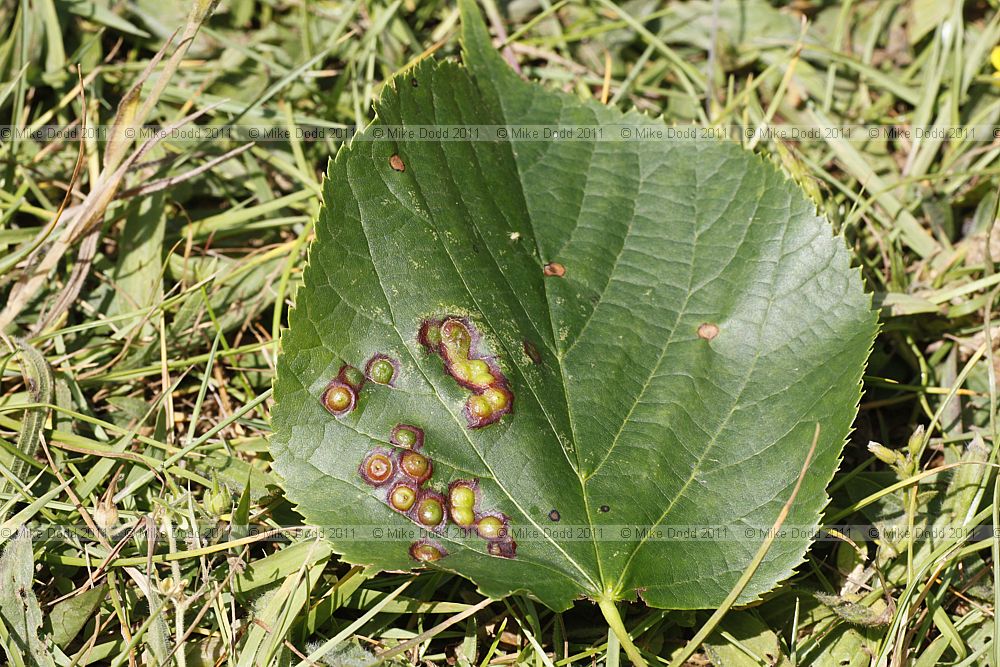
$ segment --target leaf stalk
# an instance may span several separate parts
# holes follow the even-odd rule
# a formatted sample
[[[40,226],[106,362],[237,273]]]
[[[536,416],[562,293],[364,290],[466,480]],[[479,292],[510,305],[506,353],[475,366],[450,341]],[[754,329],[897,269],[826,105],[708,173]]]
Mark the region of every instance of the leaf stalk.
[[[618,639],[632,663],[636,667],[648,667],[638,648],[632,640],[625,626],[614,600],[609,597],[604,597],[598,600],[598,605],[609,627]]]

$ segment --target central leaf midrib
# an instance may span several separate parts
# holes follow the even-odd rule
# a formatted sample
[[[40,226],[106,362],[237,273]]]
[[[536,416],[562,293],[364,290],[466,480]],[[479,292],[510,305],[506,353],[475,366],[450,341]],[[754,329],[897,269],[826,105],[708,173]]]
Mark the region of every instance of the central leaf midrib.
[[[597,575],[602,587],[598,589],[596,584],[590,576],[585,574],[588,580],[594,588],[595,597],[604,594],[606,585],[602,558],[594,529],[596,525],[590,505],[585,480],[580,470],[575,421],[569,400],[568,385],[564,366],[557,351],[555,357],[564,398],[568,424],[570,428],[570,437],[573,443],[578,465],[572,465],[553,425],[553,434],[580,486],[580,494],[584,504],[584,511],[590,531],[595,560],[598,570]],[[517,193],[520,197],[522,207],[528,214],[528,220],[539,261],[545,260],[534,226],[534,221],[531,217],[527,198],[525,193],[524,178],[519,161],[514,153],[514,142],[509,140],[505,144],[516,175],[518,188]],[[553,349],[558,350],[558,339],[546,282],[543,278],[542,285],[552,338]],[[500,120],[503,124],[507,124],[507,115],[504,102],[505,96],[497,94],[499,108]],[[541,410],[548,416],[533,387],[532,391]],[[475,86],[479,86],[479,81],[467,72]],[[522,378],[527,382],[526,374],[517,366]]]
[[[418,368],[428,385],[445,410],[452,418],[477,456],[492,476],[498,486],[512,503],[531,524],[536,530],[545,535],[549,543],[584,577],[595,593],[599,590],[597,584],[586,570],[555,541],[531,516],[516,500],[493,468],[489,464],[468,433],[466,427],[452,411],[447,403],[434,388],[433,384],[414,357],[396,323],[395,311],[389,298],[385,291],[381,275],[378,270],[378,265],[372,252],[371,243],[366,225],[362,224],[362,228],[374,268],[379,278],[379,286],[388,305],[393,321],[392,326],[411,359]],[[493,331],[498,331],[489,320],[488,314],[480,306],[479,301],[458,266],[441,234],[437,234],[435,239],[448,257],[466,292],[482,314]],[[535,397],[536,402],[549,424],[556,442],[559,442],[558,433],[553,422],[546,412],[534,389],[521,369],[514,361],[509,349],[507,349],[502,337],[498,335],[497,339],[512,359],[512,365],[518,372]],[[405,205],[381,174],[378,174],[386,190],[415,216],[433,229],[439,228],[431,220],[420,215]],[[415,177],[413,181],[418,195],[422,201],[426,201],[418,181]],[[519,301],[513,300],[520,306],[526,318],[530,321],[531,317],[523,308]],[[503,273],[492,254],[487,252],[502,275]],[[513,288],[504,274],[504,279],[513,294]],[[427,216],[433,216],[431,210],[427,206]],[[476,232],[482,237],[481,233],[476,226]]]

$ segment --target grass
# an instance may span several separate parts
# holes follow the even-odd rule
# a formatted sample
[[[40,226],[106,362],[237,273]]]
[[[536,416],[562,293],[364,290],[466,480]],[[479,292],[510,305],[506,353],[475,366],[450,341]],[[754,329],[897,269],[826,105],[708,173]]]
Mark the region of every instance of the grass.
[[[627,658],[594,605],[554,614],[523,596],[485,601],[468,582],[446,574],[376,574],[343,564],[304,528],[281,497],[267,464],[268,408],[277,338],[298,281],[317,208],[321,174],[338,141],[138,140],[125,135],[127,127],[251,124],[276,128],[364,126],[381,83],[419,58],[457,54],[457,10],[445,2],[284,2],[256,0],[193,3],[6,0],[0,7],[0,117],[15,128],[115,127],[114,139],[44,141],[21,135],[0,140],[0,434],[1,489],[0,640],[11,664],[116,665],[369,664],[377,654],[383,662],[451,664],[617,665]],[[827,525],[874,522],[885,529],[928,526],[989,527],[998,523],[995,306],[1000,278],[994,265],[999,145],[986,139],[892,137],[882,130],[871,140],[848,140],[835,132],[805,141],[741,138],[782,164],[847,238],[883,313],[859,415],[832,490]],[[611,0],[516,3],[500,8],[485,5],[525,75],[574,94],[660,115],[677,124],[909,127],[998,123],[1000,105],[989,54],[1000,38],[997,3],[801,2],[779,10],[764,2],[615,3]],[[689,664],[999,664],[997,540],[965,530],[941,538],[819,541],[798,574],[753,609],[671,612],[621,604],[625,629],[650,663],[685,658]],[[60,539],[29,541],[11,530],[27,522],[64,528]],[[91,542],[80,531],[112,527],[110,537]],[[47,641],[28,641],[39,622]]]

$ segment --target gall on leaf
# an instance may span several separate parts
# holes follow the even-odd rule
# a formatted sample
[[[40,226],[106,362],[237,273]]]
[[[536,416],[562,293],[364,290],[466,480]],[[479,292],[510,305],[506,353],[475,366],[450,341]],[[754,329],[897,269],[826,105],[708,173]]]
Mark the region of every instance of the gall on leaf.
[[[428,489],[423,489],[418,497],[415,505],[411,511],[411,517],[422,526],[432,529],[439,529],[443,527],[446,521],[445,506],[445,497],[438,492]]]
[[[424,539],[414,542],[411,546],[409,552],[411,557],[415,560],[422,562],[433,562],[441,559],[447,556],[447,551],[438,542],[431,540]]]
[[[390,492],[388,498],[389,505],[398,512],[406,514],[411,509],[416,501],[418,491],[415,485],[405,482],[400,482],[393,487]]]
[[[767,530],[791,499],[787,525],[818,526],[861,396],[861,377],[879,323],[851,251],[798,187],[772,163],[735,142],[678,138],[667,142],[395,141],[392,145],[357,142],[343,146],[330,169],[307,263],[276,361],[270,442],[286,496],[312,525],[370,525],[373,519],[417,529],[416,500],[403,517],[386,500],[397,483],[410,482],[418,495],[436,482],[478,477],[483,494],[477,512],[503,512],[512,528],[616,525],[746,525]],[[524,591],[557,611],[588,597],[605,609],[636,599],[663,610],[719,608],[753,561],[755,548],[742,540],[438,540],[452,553],[450,569],[475,582],[486,596]],[[461,63],[425,60],[383,88],[375,126],[557,124],[580,117],[608,130],[625,123],[660,132],[662,121],[574,98],[522,79],[497,54],[472,0],[460,0],[464,54]],[[365,454],[388,440],[395,423],[415,423],[425,429],[434,475],[419,487],[399,470],[389,483],[370,487],[356,476]],[[317,403],[347,353],[362,368],[374,352],[397,349],[407,387],[383,392],[368,379],[352,414],[337,420]],[[733,604],[751,604],[798,571],[813,541],[806,529],[768,551]],[[442,323],[456,318],[469,333],[467,361],[481,359],[513,395],[513,409],[490,426],[482,417],[497,414],[481,382],[487,378],[478,363],[452,377],[442,354]],[[369,543],[329,536],[343,562],[399,571],[417,564],[408,551],[415,538]],[[448,339],[447,354],[462,357],[464,342],[460,326]],[[564,277],[543,275],[546,262],[562,263]],[[406,173],[389,168],[392,152],[403,157]],[[471,395],[478,418],[462,413]],[[562,520],[554,525],[545,514],[558,507]],[[599,198],[575,199],[571,193],[601,192]],[[800,478],[801,465],[812,451],[808,474]]]
[[[380,486],[386,483],[393,477],[397,467],[390,452],[377,448],[369,453],[364,459],[359,469],[359,473],[366,482],[374,486]]]
[[[399,424],[394,427],[390,436],[390,442],[394,445],[405,449],[418,450],[422,448],[424,439],[424,435],[423,430],[418,427],[407,424]]]
[[[330,413],[337,417],[341,417],[351,412],[354,408],[356,404],[357,398],[356,390],[351,386],[338,378],[330,382],[321,396],[321,403]]]
[[[377,384],[383,385],[394,386],[394,381],[399,373],[399,362],[383,354],[377,354],[368,361],[365,374],[368,379]]]
[[[482,336],[468,319],[455,316],[448,316],[440,320],[430,319],[422,321],[417,339],[428,351],[438,355],[443,360],[446,372],[461,386],[472,391],[463,409],[469,429],[478,429],[493,424],[512,411],[514,396],[508,386],[507,380],[495,358],[478,350],[482,343]]]
[[[399,456],[399,461],[400,469],[409,477],[419,484],[430,478],[433,466],[429,458],[422,454],[415,451],[403,451]]]

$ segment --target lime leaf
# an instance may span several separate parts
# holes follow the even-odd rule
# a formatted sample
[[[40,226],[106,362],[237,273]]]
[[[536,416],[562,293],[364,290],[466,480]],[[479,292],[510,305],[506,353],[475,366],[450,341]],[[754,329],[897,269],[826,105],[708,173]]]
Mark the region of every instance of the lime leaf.
[[[720,603],[748,564],[791,493],[819,423],[821,430],[815,456],[785,523],[801,532],[777,539],[739,601],[746,603],[774,587],[800,564],[821,511],[860,397],[860,377],[876,330],[876,318],[845,246],[797,188],[770,163],[732,143],[712,140],[639,141],[611,138],[614,126],[663,130],[662,122],[560,94],[520,79],[495,53],[473,3],[463,2],[463,63],[423,61],[385,86],[373,124],[331,163],[325,184],[325,202],[278,363],[271,449],[286,492],[307,521],[328,530],[333,547],[346,561],[379,569],[442,568],[472,579],[487,596],[526,591],[554,609],[567,608],[575,598],[632,599],[665,608],[705,608]],[[511,129],[506,140],[427,140],[392,133],[393,128],[504,126],[588,126],[598,130],[563,141],[524,140]],[[729,533],[697,532],[692,539],[669,539],[692,526],[727,526]]]

